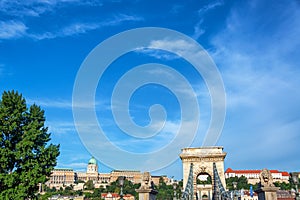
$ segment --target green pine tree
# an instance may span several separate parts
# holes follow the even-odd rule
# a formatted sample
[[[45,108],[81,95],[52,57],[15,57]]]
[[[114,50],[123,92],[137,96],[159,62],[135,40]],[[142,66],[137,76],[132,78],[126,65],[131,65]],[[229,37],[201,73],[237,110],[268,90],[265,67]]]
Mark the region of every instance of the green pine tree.
[[[45,183],[50,175],[52,170],[56,164],[56,160],[59,154],[59,145],[49,144],[50,138],[50,134],[44,124],[45,120],[44,111],[38,106],[34,104],[28,108],[25,100],[19,92],[12,91],[4,92],[0,101],[0,185],[0,195],[1,199],[13,200],[20,199],[35,199],[39,183]]]

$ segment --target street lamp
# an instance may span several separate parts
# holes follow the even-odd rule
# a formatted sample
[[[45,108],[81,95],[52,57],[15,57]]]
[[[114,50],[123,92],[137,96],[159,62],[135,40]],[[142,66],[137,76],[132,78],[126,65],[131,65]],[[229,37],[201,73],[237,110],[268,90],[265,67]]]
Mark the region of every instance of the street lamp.
[[[294,182],[295,186],[296,194],[295,192],[296,196],[296,200],[300,200],[298,188],[299,180],[299,173],[297,172],[293,172],[291,173],[293,182]]]
[[[126,177],[124,176],[119,176],[118,178],[118,182],[121,188],[120,189],[120,200],[124,200],[123,197],[123,188],[124,182]]]
[[[173,200],[177,200],[176,193],[177,184],[174,182],[173,185],[174,192],[174,196]]]
[[[236,194],[237,182],[232,182],[234,191],[233,192],[233,199],[238,199],[236,197],[237,195]]]

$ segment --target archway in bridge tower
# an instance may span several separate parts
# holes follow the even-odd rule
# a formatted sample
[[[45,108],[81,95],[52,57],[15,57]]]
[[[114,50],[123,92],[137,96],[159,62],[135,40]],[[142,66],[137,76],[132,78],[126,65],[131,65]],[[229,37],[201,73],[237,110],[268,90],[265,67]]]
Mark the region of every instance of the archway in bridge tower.
[[[212,192],[213,188],[212,181],[212,176],[206,172],[202,172],[198,174],[196,178],[196,191],[197,199],[200,200],[211,200],[212,198]]]

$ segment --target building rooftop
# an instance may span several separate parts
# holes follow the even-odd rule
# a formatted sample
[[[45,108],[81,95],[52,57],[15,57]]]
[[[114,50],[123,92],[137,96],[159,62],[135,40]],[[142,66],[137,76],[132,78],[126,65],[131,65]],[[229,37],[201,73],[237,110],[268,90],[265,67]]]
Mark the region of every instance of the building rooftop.
[[[73,169],[69,168],[54,168],[53,171],[73,171]]]
[[[93,157],[89,160],[88,164],[93,164],[97,165],[97,162],[95,158]]]

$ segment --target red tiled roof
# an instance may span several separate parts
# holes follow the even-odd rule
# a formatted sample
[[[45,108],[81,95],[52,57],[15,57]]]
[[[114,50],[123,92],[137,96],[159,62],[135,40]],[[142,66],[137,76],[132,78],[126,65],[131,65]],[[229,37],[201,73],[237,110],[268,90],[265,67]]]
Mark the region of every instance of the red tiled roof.
[[[282,172],[282,175],[285,176],[290,176],[288,172]]]
[[[125,194],[124,197],[132,197],[134,195],[129,194]]]
[[[230,168],[229,168],[224,172],[226,173],[230,173],[234,171]]]

